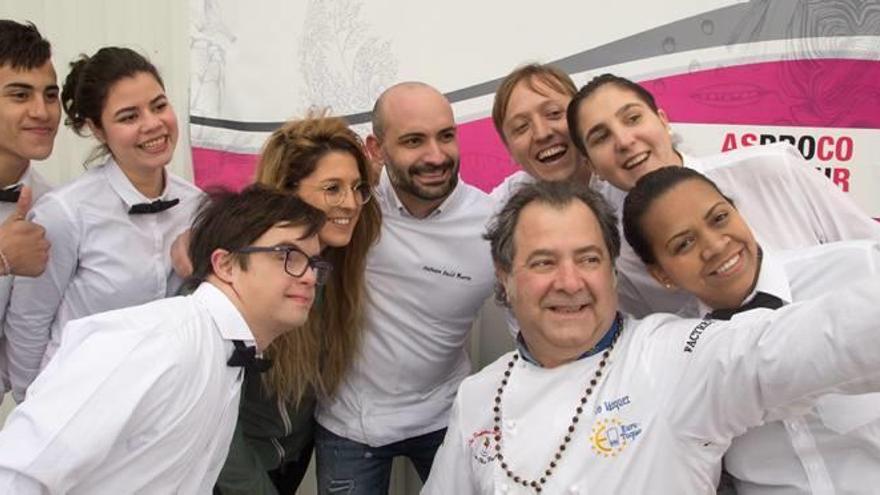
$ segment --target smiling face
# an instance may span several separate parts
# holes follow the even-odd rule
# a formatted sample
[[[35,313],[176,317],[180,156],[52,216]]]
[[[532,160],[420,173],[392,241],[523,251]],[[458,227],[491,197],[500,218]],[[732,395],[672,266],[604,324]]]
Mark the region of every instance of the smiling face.
[[[456,129],[452,109],[445,97],[432,88],[420,85],[404,85],[388,90],[385,96],[382,110],[385,129],[380,142],[369,138],[368,144],[385,164],[389,178],[398,196],[411,213],[432,209],[440,204],[453,190],[458,183],[459,153]]]
[[[647,268],[660,283],[679,287],[695,295],[705,304],[714,309],[739,307],[755,285],[760,263],[757,244],[749,227],[736,209],[711,185],[701,180],[691,179],[680,183],[655,199],[642,218],[640,225],[656,258],[656,263]]]
[[[296,192],[303,201],[325,212],[327,216],[327,221],[319,234],[321,246],[343,247],[349,244],[363,206],[357,199],[354,188],[366,181],[359,173],[357,162],[350,153],[339,151],[331,151],[322,156],[316,163],[314,171],[299,182]],[[325,191],[336,191],[341,190],[346,194],[342,202],[336,206],[327,203]]]
[[[573,97],[558,92],[539,80],[525,79],[518,83],[510,94],[502,126],[504,141],[512,157],[528,173],[537,179],[553,181],[566,180],[584,167],[583,159],[572,144],[566,119],[566,107]]]
[[[580,104],[577,116],[582,142],[587,152],[588,162],[599,176],[621,190],[629,191],[640,177],[652,171],[665,166],[682,164],[681,157],[673,150],[667,116],[661,109],[655,112],[631,90],[609,83],[598,88]]]
[[[556,366],[572,360],[595,345],[610,327],[616,314],[617,304],[616,284],[612,260],[604,241],[596,216],[586,205],[578,200],[560,208],[537,202],[527,205],[521,212],[514,234],[515,253],[510,273],[498,273],[508,295],[511,308],[519,323],[523,337],[534,356],[546,367]]]
[[[55,71],[50,61],[46,61],[42,66],[32,69],[13,69],[9,64],[0,66],[0,166],[17,166],[23,169],[32,160],[41,160],[47,158],[52,151],[60,117],[59,89],[57,84]]]
[[[310,268],[300,277],[294,277],[285,272],[285,254],[276,252],[258,252],[247,254],[246,267],[242,267],[236,262],[232,262],[228,277],[230,286],[236,295],[239,307],[248,325],[262,335],[278,335],[302,325],[306,320],[314,298],[316,281],[315,272]],[[283,224],[278,224],[268,230],[250,245],[261,247],[296,246],[310,256],[318,255],[320,248],[317,235],[301,239],[306,229],[301,226],[287,226]]]
[[[171,160],[178,136],[178,128],[176,116],[163,88],[153,75],[146,72],[140,72],[131,77],[126,77],[115,82],[110,88],[101,115],[101,125],[100,129],[91,122],[90,126],[99,140],[107,145],[116,161],[129,177],[133,175],[140,177],[161,174],[163,169]]]

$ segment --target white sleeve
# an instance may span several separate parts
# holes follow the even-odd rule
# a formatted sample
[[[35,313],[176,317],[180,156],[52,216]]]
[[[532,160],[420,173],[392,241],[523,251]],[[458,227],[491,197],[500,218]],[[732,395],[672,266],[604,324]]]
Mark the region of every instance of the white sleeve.
[[[177,372],[173,367],[176,357],[162,350],[171,347],[158,334],[145,332],[135,336],[125,329],[89,333],[90,318],[71,322],[67,327],[83,337],[81,341],[66,341],[43,372],[33,383],[27,399],[12,412],[0,434],[0,493],[67,493],[104,462],[113,447],[119,442],[144,433],[144,424],[151,423],[153,428],[162,428],[155,418],[172,399]]]
[[[46,237],[51,244],[48,263],[43,274],[38,277],[15,277],[5,322],[6,348],[9,377],[14,399],[19,403],[24,399],[27,388],[37,375],[50,337],[50,330],[67,287],[77,268],[80,239],[79,222],[62,203],[51,195],[42,197],[30,214],[31,220],[46,228]]]
[[[690,356],[680,380],[671,394],[671,418],[685,437],[698,442],[724,442],[754,426],[801,412],[823,394],[834,392],[855,394],[880,391],[880,306],[880,279],[856,284],[842,291],[774,311],[763,309],[741,314],[729,322],[715,322],[699,334],[691,333],[689,347],[683,343],[679,353]]]
[[[468,449],[461,430],[461,416],[460,391],[454,402],[450,416],[450,422],[444,440],[437,453],[431,468],[430,474],[420,495],[447,495],[452,494],[461,495],[478,494],[478,487],[470,461],[472,454]]]
[[[806,195],[805,200],[811,209],[814,220],[814,228],[819,239],[824,243],[845,240],[869,239],[880,240],[880,223],[874,220],[831,181],[813,168],[793,146],[786,146],[784,160],[792,178]]]

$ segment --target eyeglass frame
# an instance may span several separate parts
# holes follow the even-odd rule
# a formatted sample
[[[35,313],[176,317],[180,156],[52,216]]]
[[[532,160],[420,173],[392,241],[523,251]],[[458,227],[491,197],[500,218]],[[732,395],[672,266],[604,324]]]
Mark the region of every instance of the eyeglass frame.
[[[342,184],[336,183],[321,185],[310,184],[300,181],[294,185],[299,186],[304,185],[322,192],[325,203],[332,208],[343,204],[350,193],[357,203],[362,206],[368,203],[373,196],[372,186],[366,181],[361,181],[353,186],[346,187]],[[333,203],[328,199],[329,187],[338,186],[342,187],[342,193],[339,200]],[[361,201],[362,194],[357,193],[358,190],[365,190],[367,194],[366,198]]]
[[[271,253],[285,252],[284,265],[284,271],[289,275],[296,278],[301,278],[310,267],[315,273],[316,277],[316,285],[320,286],[325,284],[328,277],[333,270],[333,264],[323,259],[319,256],[310,256],[297,246],[291,245],[279,245],[277,246],[247,246],[236,250],[233,252],[244,254],[248,254],[264,252]],[[296,252],[305,256],[307,261],[302,271],[298,274],[291,273],[288,269],[288,263],[291,252]]]

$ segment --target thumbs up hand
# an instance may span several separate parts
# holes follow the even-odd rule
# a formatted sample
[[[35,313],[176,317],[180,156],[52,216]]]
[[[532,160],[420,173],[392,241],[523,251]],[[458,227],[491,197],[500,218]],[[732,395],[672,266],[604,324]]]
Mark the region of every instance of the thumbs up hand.
[[[0,225],[0,251],[4,257],[0,267],[0,275],[39,276],[44,271],[48,258],[50,243],[45,237],[45,231],[43,227],[25,219],[32,202],[32,190],[25,185],[21,191],[15,210]]]

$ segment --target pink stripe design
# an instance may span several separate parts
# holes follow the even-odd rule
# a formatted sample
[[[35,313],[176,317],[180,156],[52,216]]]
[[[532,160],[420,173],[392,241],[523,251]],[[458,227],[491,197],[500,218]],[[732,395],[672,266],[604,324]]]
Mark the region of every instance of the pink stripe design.
[[[237,190],[252,182],[258,155],[250,154],[242,154],[205,148],[194,148],[192,150],[195,184],[204,190],[213,187],[223,187]]]
[[[664,77],[643,82],[673,122],[743,125],[765,125],[855,128],[880,128],[880,61],[836,59],[782,61],[733,66]],[[487,192],[519,168],[510,158],[494,129],[490,117],[459,124],[459,135],[463,180]],[[256,160],[254,155],[238,154],[194,147],[193,155],[196,183],[202,188],[214,185],[240,187],[251,181]]]

